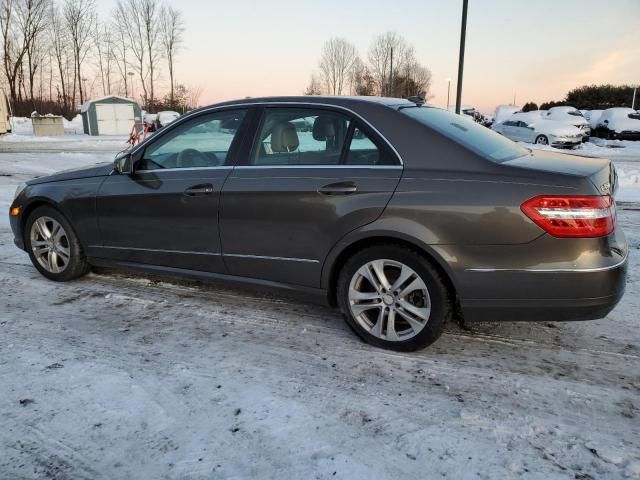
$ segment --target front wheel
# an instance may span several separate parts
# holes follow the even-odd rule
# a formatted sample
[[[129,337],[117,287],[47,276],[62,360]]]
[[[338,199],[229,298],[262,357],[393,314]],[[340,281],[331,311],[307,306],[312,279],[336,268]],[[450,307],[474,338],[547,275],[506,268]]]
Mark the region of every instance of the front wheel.
[[[77,237],[71,225],[59,211],[49,206],[37,207],[29,216],[25,226],[25,244],[33,264],[42,275],[52,280],[59,281],[68,281],[79,277],[87,273],[90,268]]]
[[[536,145],[537,144],[544,145],[548,145],[549,143],[548,138],[544,135],[538,135],[535,140]]]
[[[337,295],[339,306],[349,326],[363,339],[369,343],[384,348],[399,351],[414,351],[428,346],[439,338],[447,321],[451,319],[453,310],[451,296],[441,275],[422,254],[412,249],[396,245],[379,245],[362,250],[347,261],[338,278]]]

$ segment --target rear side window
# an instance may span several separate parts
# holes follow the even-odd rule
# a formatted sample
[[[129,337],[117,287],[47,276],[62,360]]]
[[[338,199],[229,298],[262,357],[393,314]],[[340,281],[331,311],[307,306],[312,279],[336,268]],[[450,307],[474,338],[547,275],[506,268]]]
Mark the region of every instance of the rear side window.
[[[490,160],[497,162],[502,162],[528,154],[528,150],[499,134],[468,119],[461,115],[430,107],[416,107],[401,108],[401,112],[422,124],[442,134],[453,141]]]
[[[340,112],[321,109],[293,108],[267,108],[263,117],[257,141],[249,164],[256,166],[334,166],[338,167],[361,166],[397,165],[396,159],[349,116]]]

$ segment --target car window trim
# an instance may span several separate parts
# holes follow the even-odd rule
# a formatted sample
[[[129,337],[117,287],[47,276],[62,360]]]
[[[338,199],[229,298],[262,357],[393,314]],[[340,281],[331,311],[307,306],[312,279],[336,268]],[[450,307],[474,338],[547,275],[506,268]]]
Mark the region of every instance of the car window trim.
[[[390,141],[372,124],[360,114],[350,108],[339,105],[335,105],[323,103],[311,102],[273,101],[261,101],[259,102],[248,102],[220,105],[213,105],[191,113],[186,114],[171,124],[172,125],[186,121],[190,118],[203,114],[213,112],[220,110],[252,107],[264,110],[266,107],[275,106],[314,107],[337,110],[349,113],[373,131],[379,138],[383,140],[395,157],[401,167],[405,165],[402,157]],[[155,137],[152,137],[131,151],[133,155],[144,145]],[[257,136],[255,129],[252,133]]]

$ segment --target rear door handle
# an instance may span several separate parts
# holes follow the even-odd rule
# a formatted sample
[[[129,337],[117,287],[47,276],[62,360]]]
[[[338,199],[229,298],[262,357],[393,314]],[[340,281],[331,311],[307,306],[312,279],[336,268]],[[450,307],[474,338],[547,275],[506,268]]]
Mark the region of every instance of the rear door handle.
[[[212,184],[200,184],[189,187],[183,193],[188,196],[207,195],[212,194],[214,189]]]
[[[332,183],[321,187],[317,190],[319,194],[330,195],[345,195],[357,192],[357,187],[355,183],[351,182],[338,182],[336,183]]]

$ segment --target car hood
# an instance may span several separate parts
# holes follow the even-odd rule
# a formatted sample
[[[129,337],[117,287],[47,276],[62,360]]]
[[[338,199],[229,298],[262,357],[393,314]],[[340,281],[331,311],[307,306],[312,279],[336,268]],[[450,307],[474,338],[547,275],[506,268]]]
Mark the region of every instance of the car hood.
[[[105,176],[109,175],[113,169],[113,162],[104,162],[106,163],[101,163],[88,167],[84,167],[61,171],[52,175],[36,178],[27,182],[27,184],[31,185],[68,180],[72,180]]]
[[[553,113],[545,118],[547,119],[565,124],[577,126],[580,125],[588,125],[589,123],[587,119],[583,117],[568,114],[568,113]]]
[[[534,128],[537,133],[539,133],[557,136],[567,135],[572,136],[581,134],[580,130],[573,126],[574,125],[569,125],[562,122],[558,122],[554,120],[544,120],[544,119],[534,123]]]

